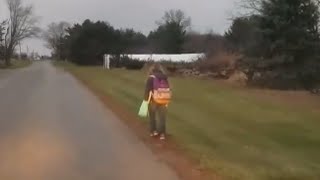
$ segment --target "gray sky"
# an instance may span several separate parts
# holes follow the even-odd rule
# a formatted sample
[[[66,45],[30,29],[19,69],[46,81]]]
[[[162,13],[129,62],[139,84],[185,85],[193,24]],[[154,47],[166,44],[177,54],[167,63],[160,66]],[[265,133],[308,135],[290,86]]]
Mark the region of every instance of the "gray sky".
[[[230,23],[229,19],[235,8],[235,2],[239,0],[23,0],[27,3],[32,3],[35,8],[35,14],[40,17],[40,27],[45,28],[49,23],[53,22],[66,21],[72,23],[81,22],[86,19],[106,21],[117,28],[133,28],[146,34],[151,30],[155,29],[156,27],[155,21],[161,18],[165,11],[169,9],[181,9],[186,12],[186,14],[192,18],[192,29],[197,31],[204,32],[211,30],[222,34],[228,27]],[[24,52],[28,44],[30,51],[34,49],[36,51],[42,54],[49,54],[50,51],[43,46],[44,42],[40,40],[29,40],[23,44]],[[6,9],[5,0],[0,0],[0,21],[6,14]]]

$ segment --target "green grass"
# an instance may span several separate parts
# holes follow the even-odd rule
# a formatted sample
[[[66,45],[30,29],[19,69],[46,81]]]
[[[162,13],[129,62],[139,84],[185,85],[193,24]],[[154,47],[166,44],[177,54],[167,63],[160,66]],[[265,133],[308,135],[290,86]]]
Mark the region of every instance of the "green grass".
[[[199,160],[204,167],[211,169],[226,179],[261,180],[320,180],[320,111],[311,110],[309,107],[276,102],[267,99],[263,100],[242,90],[219,85],[211,81],[191,79],[173,78],[171,81],[174,93],[174,98],[169,108],[168,131],[190,155]],[[68,64],[62,65],[79,78],[88,81],[89,85],[102,92],[113,97],[129,110],[136,113],[141,102],[146,78],[144,73],[133,71],[118,70],[106,71],[96,67],[80,67]]]
[[[3,63],[0,64],[0,69],[14,69],[23,68],[28,66],[32,64],[32,62],[28,60],[12,60],[12,65],[8,67]]]

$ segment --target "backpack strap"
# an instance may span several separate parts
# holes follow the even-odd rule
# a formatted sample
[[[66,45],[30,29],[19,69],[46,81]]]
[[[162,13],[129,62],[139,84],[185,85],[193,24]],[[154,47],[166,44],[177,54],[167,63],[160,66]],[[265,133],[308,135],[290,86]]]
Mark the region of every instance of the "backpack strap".
[[[152,95],[154,93],[150,92],[149,91],[148,103],[152,102],[151,101]]]
[[[152,89],[149,93],[148,102],[150,103],[153,95],[153,91]],[[149,75],[149,78],[155,79],[157,77],[154,75]]]

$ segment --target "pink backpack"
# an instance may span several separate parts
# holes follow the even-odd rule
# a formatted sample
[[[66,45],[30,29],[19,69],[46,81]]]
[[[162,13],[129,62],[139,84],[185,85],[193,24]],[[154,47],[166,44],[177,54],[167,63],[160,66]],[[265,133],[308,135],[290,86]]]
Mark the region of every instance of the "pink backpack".
[[[155,103],[162,105],[168,105],[170,102],[172,97],[172,93],[170,87],[170,85],[168,79],[164,79],[158,78],[155,76],[151,76],[153,79],[153,89],[152,96]]]

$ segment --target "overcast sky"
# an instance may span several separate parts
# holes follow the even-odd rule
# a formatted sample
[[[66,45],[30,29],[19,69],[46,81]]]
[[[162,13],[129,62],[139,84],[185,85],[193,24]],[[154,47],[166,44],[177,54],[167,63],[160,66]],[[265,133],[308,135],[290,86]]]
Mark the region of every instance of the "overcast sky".
[[[35,8],[35,14],[40,17],[40,23],[41,28],[45,28],[49,23],[53,22],[66,21],[72,23],[81,22],[86,19],[107,21],[112,25],[118,28],[133,28],[146,34],[151,30],[155,29],[156,27],[155,21],[161,18],[166,10],[171,9],[182,9],[186,14],[192,18],[192,29],[197,31],[204,32],[211,30],[219,33],[223,33],[231,23],[229,19],[235,10],[235,3],[239,0],[22,0],[26,3],[32,3]],[[23,44],[23,50],[25,50],[28,44],[30,51],[34,50],[42,54],[49,54],[50,51],[44,47],[44,43],[40,40],[27,40],[29,41]],[[6,7],[5,0],[0,0],[0,21],[6,14]]]

